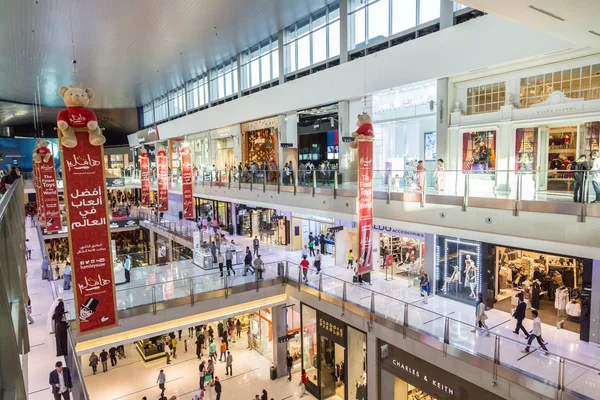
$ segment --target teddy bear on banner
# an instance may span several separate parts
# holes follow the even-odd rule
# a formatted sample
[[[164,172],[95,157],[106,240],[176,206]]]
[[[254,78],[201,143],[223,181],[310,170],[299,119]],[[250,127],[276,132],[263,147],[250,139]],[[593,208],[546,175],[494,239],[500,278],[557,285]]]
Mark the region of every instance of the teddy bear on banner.
[[[362,112],[364,113],[358,115],[357,123],[358,129],[352,133],[353,141],[349,143],[349,146],[355,150],[358,146],[358,140],[367,140],[374,141],[374,134],[371,117],[368,113]]]
[[[74,86],[66,87],[64,86],[60,88],[59,93],[68,109],[59,112],[57,119],[57,125],[62,134],[61,142],[65,147],[72,148],[77,145],[77,139],[73,128],[87,128],[89,135],[89,143],[95,146],[99,146],[105,143],[105,138],[102,134],[98,124],[96,116],[94,112],[86,107],[89,102],[94,96],[92,89],[81,86]]]
[[[48,147],[50,143],[46,139],[41,139],[37,141],[33,154],[32,158],[35,163],[48,162],[52,156],[50,149]]]

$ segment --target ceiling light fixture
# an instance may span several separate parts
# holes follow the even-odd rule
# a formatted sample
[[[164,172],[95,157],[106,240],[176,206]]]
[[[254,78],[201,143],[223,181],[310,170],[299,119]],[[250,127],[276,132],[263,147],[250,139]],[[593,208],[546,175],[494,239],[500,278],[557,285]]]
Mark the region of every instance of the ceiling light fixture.
[[[529,5],[529,8],[536,11],[541,13],[545,15],[561,21],[563,22],[566,20],[565,19],[555,14],[543,9],[536,7],[532,5]]]

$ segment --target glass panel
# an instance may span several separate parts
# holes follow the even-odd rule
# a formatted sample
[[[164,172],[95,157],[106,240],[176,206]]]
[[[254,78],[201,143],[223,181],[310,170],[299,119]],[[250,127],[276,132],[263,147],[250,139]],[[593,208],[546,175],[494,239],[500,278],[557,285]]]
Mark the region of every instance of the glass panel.
[[[225,96],[229,96],[233,93],[232,86],[232,72],[227,72],[229,73],[225,74],[224,81],[225,79]]]
[[[301,305],[302,321],[302,367],[310,378],[317,373],[316,369],[317,349],[317,341],[316,310],[309,307],[304,304]]]
[[[420,19],[419,24],[422,24],[438,18],[439,18],[440,14],[440,0],[420,0],[420,4],[419,13]]]
[[[302,69],[308,67],[310,64],[310,36],[305,36],[297,41],[298,51],[298,69]]]
[[[261,57],[261,83],[267,82],[271,80],[271,59],[270,54],[267,54]]]
[[[250,87],[256,86],[256,85],[260,84],[260,66],[258,58],[250,63]]]
[[[379,37],[387,37],[389,34],[389,0],[380,0],[376,3],[372,4],[368,7],[368,18],[369,40]]]
[[[302,20],[297,23],[297,37],[302,37],[300,36],[307,34],[310,30],[309,19],[307,16],[306,18]]]
[[[320,10],[313,14],[312,19],[312,29],[313,31],[321,27],[325,26],[326,22],[326,8],[322,8],[324,9]]]
[[[328,8],[329,12],[328,19],[329,22],[339,19],[340,15],[339,4],[340,3],[336,1],[335,3],[329,5]]]
[[[392,0],[392,34],[398,33],[413,27],[416,25],[416,0]]]
[[[351,47],[355,48],[365,44],[366,36],[366,21],[365,23],[366,14],[365,9],[361,9],[350,16],[350,23],[353,28],[354,29],[350,29],[351,34],[350,43],[352,43]]]
[[[329,25],[328,30],[329,28],[329,58],[337,56],[340,54],[340,22],[336,21]]]
[[[313,57],[312,62],[313,64],[318,63],[325,60],[327,56],[326,53],[326,28],[324,27],[312,33],[313,41]]]
[[[271,54],[272,66],[272,79],[278,78],[279,76],[279,52],[274,50]]]
[[[296,41],[285,46],[285,62],[284,69],[285,73],[288,73],[296,71],[297,67],[296,66]]]

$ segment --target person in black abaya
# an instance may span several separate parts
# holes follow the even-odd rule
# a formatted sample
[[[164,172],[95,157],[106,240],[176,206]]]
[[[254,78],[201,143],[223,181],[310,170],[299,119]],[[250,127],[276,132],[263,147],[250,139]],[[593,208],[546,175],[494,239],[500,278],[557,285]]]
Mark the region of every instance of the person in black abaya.
[[[63,356],[66,358],[68,354],[67,334],[68,324],[64,321],[59,321],[56,325],[56,329],[55,334],[56,342],[57,356]]]

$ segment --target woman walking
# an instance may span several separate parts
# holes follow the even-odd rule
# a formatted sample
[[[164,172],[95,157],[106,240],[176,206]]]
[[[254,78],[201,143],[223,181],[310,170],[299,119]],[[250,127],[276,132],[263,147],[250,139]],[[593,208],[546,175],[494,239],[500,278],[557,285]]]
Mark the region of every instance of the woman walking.
[[[475,328],[470,332],[475,333],[480,322],[484,328],[486,332],[486,336],[490,335],[488,327],[485,322],[488,318],[485,312],[485,304],[483,300],[483,296],[482,293],[478,293],[478,299],[476,309],[476,313]]]
[[[93,370],[93,374],[95,375],[97,371],[97,365],[99,360],[97,355],[93,351],[89,358],[89,365],[92,369]]]

